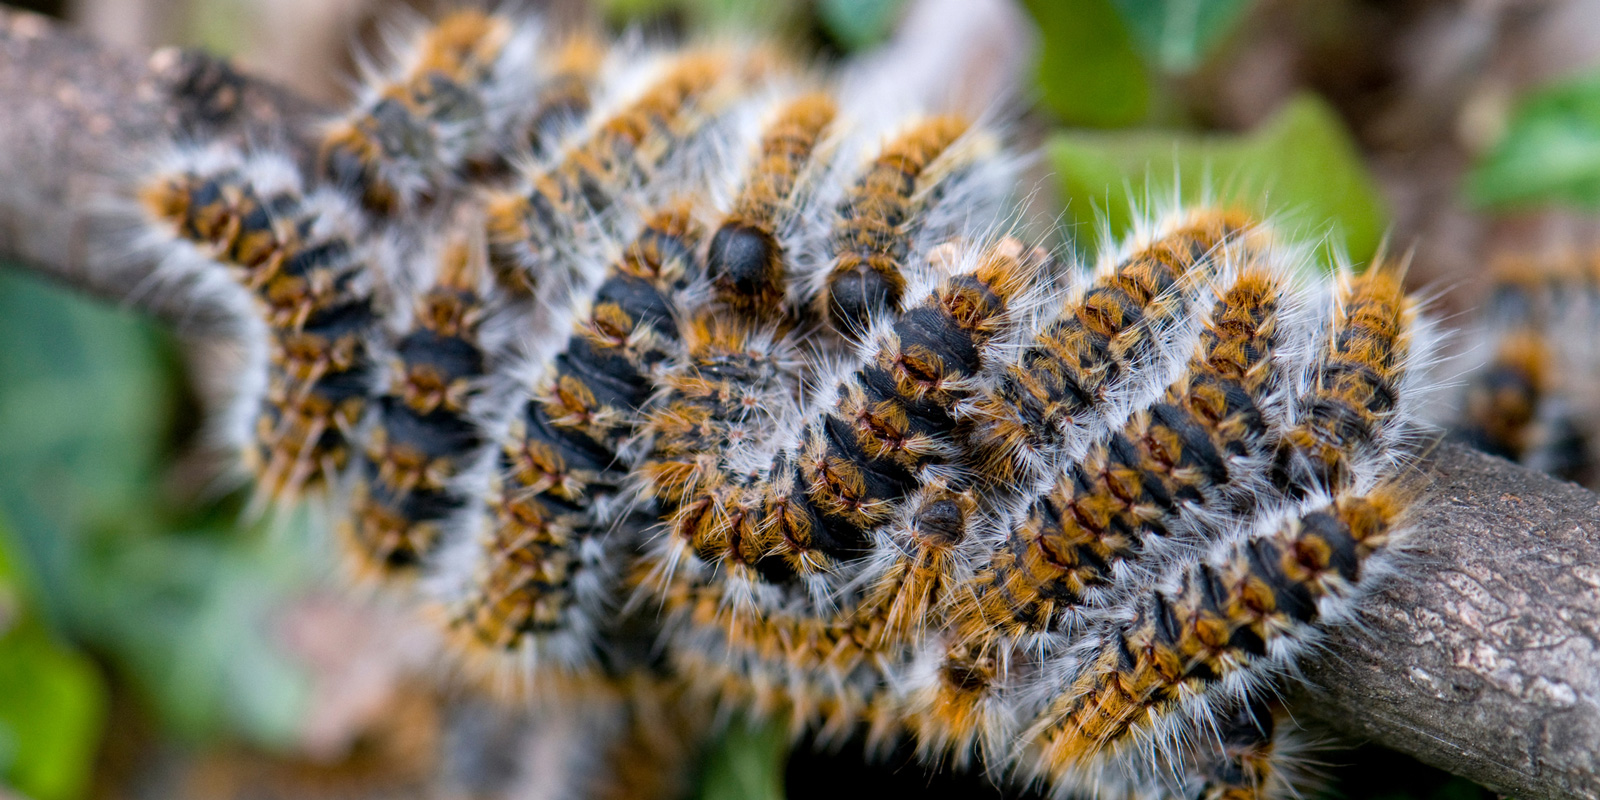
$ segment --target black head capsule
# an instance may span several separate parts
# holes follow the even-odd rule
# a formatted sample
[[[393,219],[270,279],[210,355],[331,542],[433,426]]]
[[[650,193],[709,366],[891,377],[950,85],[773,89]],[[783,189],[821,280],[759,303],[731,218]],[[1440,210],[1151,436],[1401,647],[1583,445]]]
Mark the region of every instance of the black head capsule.
[[[833,275],[830,287],[827,310],[830,324],[837,331],[853,340],[867,331],[874,313],[895,308],[899,301],[900,289],[881,273],[871,269],[864,264],[859,269]]]
[[[711,240],[707,261],[708,275],[713,282],[720,299],[743,312],[757,310],[775,304],[763,301],[780,299],[785,277],[780,247],[771,234],[760,229],[736,223],[728,223],[719,228]]]

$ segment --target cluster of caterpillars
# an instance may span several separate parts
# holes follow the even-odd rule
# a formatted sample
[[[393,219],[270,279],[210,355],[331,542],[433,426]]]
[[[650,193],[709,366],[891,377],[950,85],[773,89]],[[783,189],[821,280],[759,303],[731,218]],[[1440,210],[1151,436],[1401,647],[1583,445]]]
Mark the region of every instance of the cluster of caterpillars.
[[[1420,376],[1434,340],[1394,261],[1331,269],[1244,212],[1200,207],[1155,214],[1089,270],[1022,240],[1012,223],[1017,163],[987,122],[933,109],[902,112],[760,46],[622,47],[501,15],[462,10],[415,34],[302,165],[276,154],[210,146],[174,154],[138,187],[147,220],[177,274],[201,287],[224,275],[246,331],[264,344],[243,377],[233,436],[265,502],[329,499],[355,575],[417,600],[458,662],[540,702],[697,703],[789,720],[796,731],[883,747],[909,741],[928,759],[968,762],[1068,793],[1104,796],[1283,797],[1299,781],[1272,690],[1327,624],[1346,619],[1405,523]]]

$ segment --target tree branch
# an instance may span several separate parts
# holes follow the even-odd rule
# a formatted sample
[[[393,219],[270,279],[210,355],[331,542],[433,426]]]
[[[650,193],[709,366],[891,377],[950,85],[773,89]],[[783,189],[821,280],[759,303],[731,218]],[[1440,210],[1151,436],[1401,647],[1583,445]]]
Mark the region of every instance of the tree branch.
[[[1364,737],[1518,798],[1600,798],[1600,498],[1587,490],[1461,447],[1441,446],[1430,463],[1433,481],[1423,496],[1416,519],[1415,551],[1400,578],[1391,581],[1365,604],[1365,625],[1336,631],[1324,654],[1305,667],[1310,686],[1298,699],[1297,709],[1353,736]]]
[[[1337,631],[1321,656],[1305,668],[1310,686],[1299,693],[1295,711],[1520,797],[1600,797],[1600,501],[1584,490],[1457,447],[1444,446],[1433,457],[1434,482],[1421,499],[1415,557],[1401,579],[1371,597],[1368,626]],[[141,292],[150,268],[125,254],[126,234],[96,223],[96,210],[118,187],[119,173],[138,151],[184,135],[287,142],[320,112],[313,105],[205,56],[164,49],[147,59],[107,50],[33,15],[0,12],[0,98],[8,112],[0,121],[0,255],[77,288],[170,319],[205,322],[222,311],[195,306],[196,299]]]
[[[131,239],[105,211],[125,187],[128,168],[138,166],[138,154],[183,138],[229,138],[252,142],[292,142],[294,132],[306,130],[319,109],[283,89],[238,74],[225,62],[197,52],[163,49],[146,58],[108,49],[34,14],[0,10],[0,96],[6,103],[0,129],[0,257],[86,292],[136,307],[164,318],[202,326],[223,320],[221,309],[204,307],[202,299],[155,291],[146,283],[151,265],[139,263],[127,250]]]

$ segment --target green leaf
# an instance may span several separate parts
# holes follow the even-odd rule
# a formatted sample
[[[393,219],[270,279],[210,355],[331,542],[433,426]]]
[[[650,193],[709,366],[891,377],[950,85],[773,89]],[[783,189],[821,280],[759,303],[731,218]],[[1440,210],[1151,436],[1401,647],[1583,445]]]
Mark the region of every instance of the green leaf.
[[[83,531],[102,522],[113,528],[129,528],[148,518],[157,466],[162,454],[173,401],[155,326],[128,313],[78,298],[15,272],[0,272],[0,465],[0,507],[13,523],[18,537],[18,557],[26,561],[40,588],[40,610],[53,625],[66,624],[78,586],[73,566],[84,543]]]
[[[1068,131],[1054,135],[1046,146],[1066,203],[1065,217],[1082,251],[1094,252],[1102,218],[1115,235],[1129,229],[1135,206],[1161,205],[1177,194],[1187,204],[1204,199],[1239,204],[1278,221],[1309,239],[1328,230],[1331,244],[1341,243],[1353,259],[1365,260],[1375,252],[1387,224],[1384,201],[1362,163],[1357,148],[1334,111],[1317,98],[1305,94],[1290,101],[1259,129],[1241,138],[1152,131],[1116,135]]]
[[[1505,135],[1467,177],[1466,192],[1468,199],[1479,206],[1512,207],[1565,202],[1585,208],[1600,208],[1600,73],[1534,93],[1523,100],[1513,114]]]
[[[106,716],[106,691],[96,666],[86,657],[60,644],[26,611],[19,565],[11,553],[12,537],[0,524],[0,784],[13,787],[36,800],[71,800],[85,795]]]
[[[688,23],[689,27],[696,30],[727,30],[747,32],[754,30],[771,33],[792,28],[802,10],[802,0],[764,0],[760,2],[745,0],[602,0],[599,4],[607,18],[616,24],[627,25],[641,21],[680,20]]]
[[[742,724],[731,725],[711,748],[705,763],[699,800],[783,800],[785,795],[783,775],[787,759],[789,737],[781,724],[769,723],[762,727],[752,727]]]
[[[1152,95],[1146,70],[1126,27],[1109,0],[1026,0],[1042,34],[1038,78],[1043,103],[1066,124],[1097,127],[1119,127],[1145,120]]]
[[[1252,4],[1252,0],[1112,0],[1119,14],[1147,59],[1169,73],[1186,73],[1199,66],[1223,38],[1234,29]]]
[[[828,33],[848,51],[862,50],[885,39],[893,29],[904,4],[903,0],[820,0],[816,8],[819,20]]]
[[[216,529],[192,524],[162,506],[158,480],[174,403],[170,365],[162,339],[148,322],[11,273],[0,273],[0,464],[0,510],[16,523],[18,557],[57,633],[103,652],[169,730],[197,739],[228,733],[272,746],[293,737],[308,697],[308,671],[274,647],[266,610],[283,607],[286,595],[304,583],[310,550],[283,536],[237,531],[232,513],[222,513]]]

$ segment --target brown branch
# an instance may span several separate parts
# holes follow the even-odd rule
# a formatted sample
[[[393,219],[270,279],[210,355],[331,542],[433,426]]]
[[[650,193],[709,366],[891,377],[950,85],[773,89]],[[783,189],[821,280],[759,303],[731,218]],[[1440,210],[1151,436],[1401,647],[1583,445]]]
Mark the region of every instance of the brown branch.
[[[1600,797],[1600,502],[1582,489],[1459,448],[1443,447],[1434,458],[1435,481],[1422,500],[1417,553],[1405,576],[1372,598],[1369,627],[1340,631],[1307,671],[1311,684],[1298,698],[1296,714],[1318,718],[1338,729],[1389,746],[1518,797]],[[147,59],[111,52],[31,15],[0,12],[0,95],[8,112],[0,125],[0,255],[87,292],[124,302],[149,271],[123,253],[127,238],[94,222],[97,204],[116,189],[119,172],[139,149],[170,140],[174,133],[278,141],[300,129],[317,108],[283,91],[238,74],[213,58],[164,50]],[[132,304],[163,317],[192,319],[214,313],[188,298],[143,293]]]
[[[202,299],[155,291],[143,283],[151,270],[128,253],[129,237],[105,212],[126,185],[126,172],[148,148],[166,146],[177,137],[232,138],[255,142],[284,142],[318,111],[313,105],[283,90],[236,73],[223,61],[195,52],[164,49],[146,58],[108,49],[34,14],[0,10],[0,96],[6,103],[0,131],[0,257],[89,293],[132,305],[167,319],[203,324],[220,319],[221,309],[204,307]]]
[[[1432,459],[1433,482],[1424,495],[1416,522],[1415,553],[1402,574],[1366,603],[1365,625],[1336,633],[1325,654],[1306,667],[1311,684],[1297,703],[1300,710],[1350,735],[1370,739],[1518,798],[1600,798],[1600,497],[1584,489],[1458,446],[1445,446]]]

